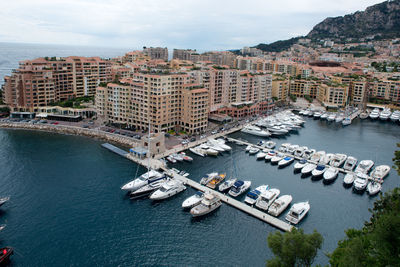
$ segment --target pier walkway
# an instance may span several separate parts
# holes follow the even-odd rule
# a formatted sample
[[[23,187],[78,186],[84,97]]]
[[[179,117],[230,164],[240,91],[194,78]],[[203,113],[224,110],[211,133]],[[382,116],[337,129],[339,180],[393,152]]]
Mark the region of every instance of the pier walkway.
[[[154,159],[160,159],[168,156],[175,153],[179,153],[180,152],[199,145],[206,142],[210,139],[215,139],[230,134],[234,132],[239,131],[245,126],[243,125],[239,125],[241,126],[231,128],[231,129],[212,135],[209,136],[184,145],[179,145],[162,153],[158,154],[154,156]]]
[[[166,168],[163,168],[163,170],[169,173],[172,173],[175,179],[177,179],[197,190],[204,192],[208,192],[213,194],[219,197],[223,202],[236,208],[248,214],[281,230],[286,231],[292,231],[293,226],[279,219],[257,209],[235,199],[227,195],[211,189],[196,182],[188,178],[182,176],[173,172]]]

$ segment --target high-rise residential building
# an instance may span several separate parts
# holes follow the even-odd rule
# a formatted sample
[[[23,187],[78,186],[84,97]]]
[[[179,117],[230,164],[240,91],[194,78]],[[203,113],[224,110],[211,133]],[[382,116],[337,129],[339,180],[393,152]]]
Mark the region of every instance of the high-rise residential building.
[[[160,59],[166,61],[168,61],[168,49],[166,46],[165,48],[159,47],[144,47],[143,49],[143,53],[148,56],[151,58],[149,59]]]
[[[186,60],[193,61],[192,55],[199,55],[196,50],[188,49],[174,49],[173,52],[173,59]]]
[[[319,86],[317,98],[325,107],[330,107],[335,108],[342,107],[346,106],[349,87],[348,85],[344,85],[332,83],[330,84],[320,84]]]
[[[376,98],[381,100],[385,100],[388,102],[397,106],[400,106],[400,81],[398,80],[382,80],[380,81],[374,81],[370,84],[369,97],[372,98]]]
[[[141,61],[150,60],[150,56],[146,54],[142,51],[130,51],[132,52],[127,52],[122,58],[122,63],[133,62],[137,61]]]
[[[184,74],[151,74],[135,73],[132,79],[122,79],[119,84],[109,83],[106,88],[102,87],[98,87],[96,98],[96,107],[99,109],[98,114],[104,116],[106,122],[122,124],[142,130],[148,129],[149,122],[152,132],[166,132],[170,130],[183,130],[189,133],[198,133],[204,131],[207,125],[208,111],[209,110],[208,101],[209,94],[207,89],[192,84],[188,75]]]
[[[38,107],[46,106],[52,103],[77,97],[94,95],[97,87],[100,83],[111,81],[111,62],[95,57],[78,57],[54,58],[40,58],[33,60],[28,60],[20,62],[19,68],[13,71],[12,76],[5,76],[5,83],[3,87],[5,103],[9,105],[12,110],[19,111],[36,111]]]
[[[350,104],[354,105],[358,105],[362,104],[367,101],[366,100],[368,92],[369,85],[367,81],[365,80],[355,80],[350,82],[349,86]]]
[[[314,99],[317,97],[317,94],[319,83],[315,81],[311,80],[302,80],[294,79],[296,80],[291,80],[289,83],[289,94],[294,95],[297,97],[302,97],[309,96]]]
[[[286,101],[288,97],[289,93],[289,80],[285,78],[274,78],[272,81],[272,97],[274,97],[279,101]]]

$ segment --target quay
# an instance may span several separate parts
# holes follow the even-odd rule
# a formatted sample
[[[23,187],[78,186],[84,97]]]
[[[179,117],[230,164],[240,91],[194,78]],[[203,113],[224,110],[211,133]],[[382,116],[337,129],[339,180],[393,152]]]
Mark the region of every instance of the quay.
[[[223,202],[236,208],[252,216],[277,228],[284,231],[291,231],[293,227],[292,225],[259,210],[228,196],[217,191],[213,190],[198,183],[190,179],[180,175],[172,171],[166,167],[164,163],[159,160],[155,159],[151,159],[145,158],[141,159],[132,155],[129,153],[110,144],[106,143],[101,146],[119,155],[131,160],[140,165],[145,166],[149,166],[153,169],[160,169],[168,173],[173,175],[174,178],[181,180],[184,184],[188,185],[197,190],[205,192],[209,192],[219,197]]]

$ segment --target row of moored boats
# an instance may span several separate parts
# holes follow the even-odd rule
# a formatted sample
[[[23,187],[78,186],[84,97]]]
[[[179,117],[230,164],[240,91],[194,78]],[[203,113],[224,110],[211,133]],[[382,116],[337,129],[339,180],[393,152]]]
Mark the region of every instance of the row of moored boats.
[[[400,122],[400,111],[396,110],[392,112],[389,108],[385,108],[382,110],[378,109],[380,108],[376,108],[369,112],[364,112],[360,114],[360,118],[363,119],[369,118],[373,120],[378,119],[384,121],[391,120],[389,121],[396,122]]]

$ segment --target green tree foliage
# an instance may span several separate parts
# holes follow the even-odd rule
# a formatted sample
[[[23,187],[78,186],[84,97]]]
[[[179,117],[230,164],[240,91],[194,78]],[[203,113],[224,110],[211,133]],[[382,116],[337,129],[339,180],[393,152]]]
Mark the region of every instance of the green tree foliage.
[[[284,51],[288,49],[294,44],[302,37],[296,37],[286,40],[280,40],[269,44],[265,44],[261,43],[254,47],[258,49],[259,49],[263,51],[270,52],[279,52]]]
[[[333,266],[400,266],[400,187],[380,195],[380,199],[375,202],[372,210],[370,210],[372,214],[370,221],[365,223],[364,227],[360,230],[350,229],[346,231],[346,238],[338,242],[338,246],[330,256],[330,264]]]
[[[393,158],[394,164],[396,166],[394,166],[400,176],[400,150],[396,150],[398,151],[395,151],[395,157]],[[397,147],[399,147],[400,149],[400,143],[397,143]]]
[[[287,232],[283,234],[279,231],[269,234],[268,239],[268,245],[274,254],[275,258],[268,260],[267,265],[268,267],[283,266],[311,266],[317,253],[318,249],[320,249],[323,242],[323,237],[316,230],[311,234],[304,234],[303,228],[299,230],[295,228],[290,232]]]
[[[296,95],[294,95],[290,94],[289,96],[292,102],[296,102],[297,100],[297,99]]]

